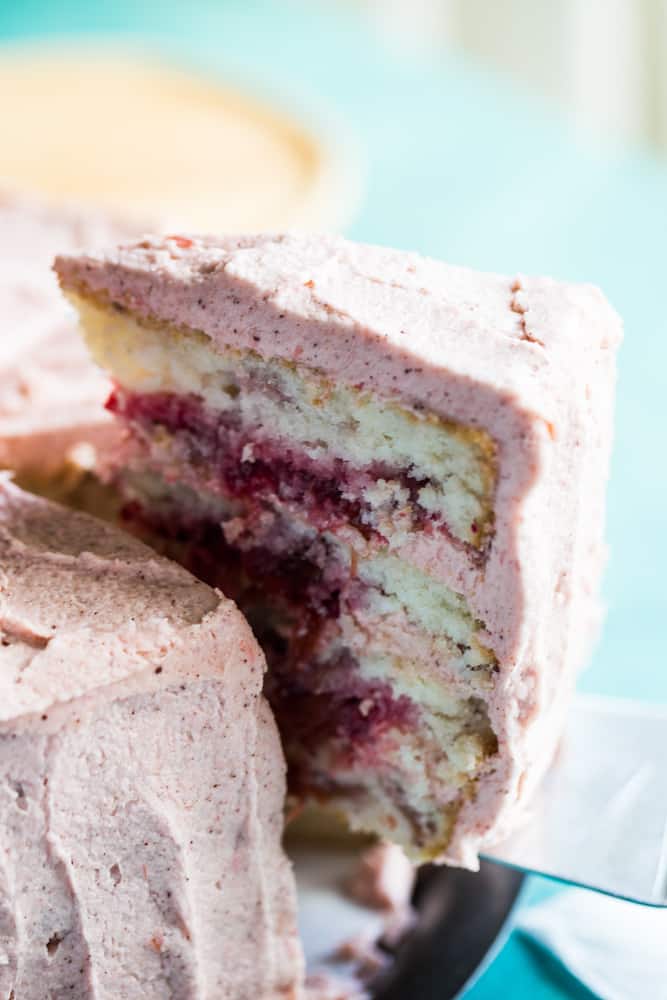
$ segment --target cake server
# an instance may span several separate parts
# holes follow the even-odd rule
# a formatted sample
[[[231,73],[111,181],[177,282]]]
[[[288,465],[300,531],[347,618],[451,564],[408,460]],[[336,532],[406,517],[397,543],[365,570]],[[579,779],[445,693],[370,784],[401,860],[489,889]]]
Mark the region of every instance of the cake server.
[[[530,820],[515,834],[483,855],[488,859],[521,870],[584,887],[646,905],[667,907],[667,781],[664,774],[667,763],[667,707],[599,696],[579,695],[575,701],[559,755],[532,807]]]

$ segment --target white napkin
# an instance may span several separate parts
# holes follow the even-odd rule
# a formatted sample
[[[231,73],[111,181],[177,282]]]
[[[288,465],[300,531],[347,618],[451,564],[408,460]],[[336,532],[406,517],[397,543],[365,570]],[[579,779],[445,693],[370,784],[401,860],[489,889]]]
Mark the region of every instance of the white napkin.
[[[583,890],[565,890],[543,902],[527,909],[518,918],[518,929],[556,958],[571,974],[601,1000],[667,1000],[667,910],[642,906]]]

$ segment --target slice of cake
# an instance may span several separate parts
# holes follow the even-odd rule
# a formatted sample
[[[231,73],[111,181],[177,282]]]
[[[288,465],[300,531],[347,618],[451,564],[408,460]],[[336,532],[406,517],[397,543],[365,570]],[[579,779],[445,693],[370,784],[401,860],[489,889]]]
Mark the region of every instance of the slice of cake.
[[[76,319],[70,306],[62,300],[50,264],[57,251],[71,252],[80,247],[107,243],[137,234],[138,230],[93,213],[48,207],[32,199],[0,192],[0,468],[14,468],[22,482],[41,491],[66,493],[78,484],[72,461],[78,455],[79,474],[95,463],[92,449],[107,444],[117,430],[103,406],[108,393],[108,380],[92,363],[76,332]]]
[[[22,492],[4,476],[0,480],[0,996],[28,1000],[58,997],[142,1000],[273,1000],[300,996],[301,958],[295,927],[295,892],[291,870],[282,850],[284,763],[274,722],[261,693],[264,659],[245,621],[233,603],[125,534],[95,520]]]
[[[56,265],[62,286],[79,308],[89,349],[116,381],[109,406],[128,431],[114,464],[125,495],[127,520],[169,541],[169,550],[199,575],[233,593],[250,619],[269,659],[268,692],[283,735],[292,792],[337,806],[355,828],[371,830],[404,846],[411,857],[474,865],[479,850],[507,831],[555,753],[576,670],[585,659],[599,619],[598,582],[604,559],[603,524],[619,321],[597,290],[539,279],[478,274],[412,255],[323,237],[264,236],[220,239],[175,237],[143,241],[104,255],[60,257]]]

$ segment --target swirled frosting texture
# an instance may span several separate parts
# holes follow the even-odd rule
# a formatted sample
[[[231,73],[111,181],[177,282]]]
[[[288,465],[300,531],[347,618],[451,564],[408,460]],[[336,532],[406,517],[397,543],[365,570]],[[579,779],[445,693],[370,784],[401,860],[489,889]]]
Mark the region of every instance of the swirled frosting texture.
[[[281,848],[284,764],[273,720],[261,694],[264,659],[242,616],[231,602],[130,538],[101,523],[25,494],[3,477],[0,486],[0,995],[32,1000],[54,995],[78,998],[226,998],[230,1000],[298,997],[301,971],[292,874]]]

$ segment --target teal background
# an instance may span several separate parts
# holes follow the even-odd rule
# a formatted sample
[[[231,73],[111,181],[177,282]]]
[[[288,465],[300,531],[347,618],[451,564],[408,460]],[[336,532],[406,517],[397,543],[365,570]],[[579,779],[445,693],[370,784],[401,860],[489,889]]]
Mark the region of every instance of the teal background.
[[[408,248],[473,267],[511,273],[518,270],[598,283],[625,319],[626,337],[620,361],[616,443],[609,499],[609,534],[613,553],[606,581],[609,616],[603,639],[580,685],[586,690],[667,702],[667,678],[661,639],[667,607],[664,567],[667,561],[666,503],[667,287],[667,168],[644,152],[595,147],[576,138],[543,103],[452,57],[435,61],[390,52],[354,15],[320,5],[248,0],[96,3],[0,0],[0,39],[81,34],[132,38],[135,46],[169,53],[243,83],[302,114],[318,115],[318,127],[349,147],[349,155],[364,162],[365,187],[359,208],[346,233],[354,238]],[[536,1000],[589,995],[514,932],[496,959],[468,993],[469,1000],[493,1000],[500,996]],[[542,897],[551,889],[535,878],[528,887],[526,901]]]

